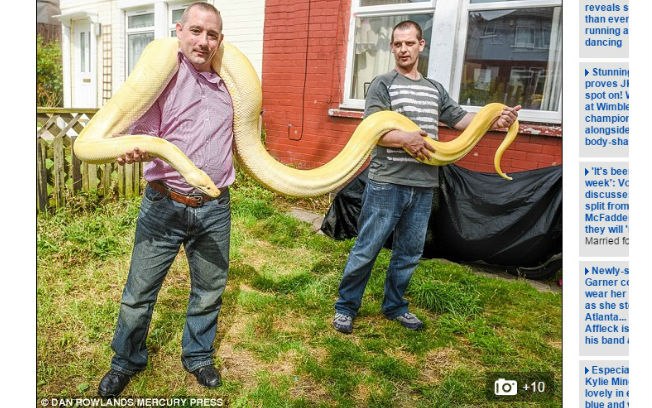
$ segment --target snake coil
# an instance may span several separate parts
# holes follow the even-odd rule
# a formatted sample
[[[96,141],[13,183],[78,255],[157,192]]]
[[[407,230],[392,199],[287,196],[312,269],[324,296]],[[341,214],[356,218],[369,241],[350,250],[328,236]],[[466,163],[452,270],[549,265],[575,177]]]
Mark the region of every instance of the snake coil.
[[[377,112],[362,120],[345,146],[331,161],[315,169],[301,170],[284,165],[271,156],[260,139],[262,94],[259,78],[246,56],[235,47],[224,41],[212,61],[212,67],[224,81],[232,98],[234,111],[234,150],[239,163],[250,175],[268,189],[287,196],[310,197],[325,194],[346,183],[365,162],[371,151],[383,134],[392,129],[408,131],[418,130],[417,125],[406,117],[391,111]],[[177,170],[189,184],[211,196],[217,196],[219,191],[207,174],[198,168],[173,144],[161,138],[147,135],[122,135],[132,123],[142,116],[156,100],[178,69],[178,40],[174,38],[154,40],[146,47],[134,69],[120,89],[94,116],[74,142],[74,153],[80,160],[95,164],[111,162],[137,147],[151,156],[165,160]],[[493,103],[482,108],[461,135],[448,143],[427,139],[436,151],[426,163],[432,165],[446,165],[461,159],[474,147],[501,113],[505,105]],[[515,121],[510,127],[494,158],[495,169],[503,178],[510,179],[500,168],[500,161],[504,152],[517,136],[519,121]]]

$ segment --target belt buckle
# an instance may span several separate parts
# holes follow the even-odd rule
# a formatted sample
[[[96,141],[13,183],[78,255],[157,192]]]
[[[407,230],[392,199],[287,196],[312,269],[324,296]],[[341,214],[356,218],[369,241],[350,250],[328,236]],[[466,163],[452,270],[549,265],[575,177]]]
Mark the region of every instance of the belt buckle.
[[[187,197],[192,200],[194,201],[193,207],[199,207],[203,205],[204,203],[204,199],[203,195],[195,194],[191,195],[188,195]]]

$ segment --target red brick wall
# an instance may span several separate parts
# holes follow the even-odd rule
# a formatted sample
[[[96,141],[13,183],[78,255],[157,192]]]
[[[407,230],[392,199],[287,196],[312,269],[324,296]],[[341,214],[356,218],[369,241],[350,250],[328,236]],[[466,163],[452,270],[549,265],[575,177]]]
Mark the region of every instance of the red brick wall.
[[[525,133],[521,133],[504,154],[501,161],[501,168],[505,173],[529,170],[545,167],[558,165],[562,164],[562,140],[560,136],[554,135],[536,135]],[[479,142],[469,154],[455,164],[475,171],[488,172],[494,172],[493,160],[497,149],[505,136],[505,132],[489,132]],[[445,141],[451,140],[459,134],[458,132],[447,128],[440,127],[440,140]]]
[[[338,107],[341,99],[346,59],[346,40],[348,33],[350,2],[346,0],[341,1],[267,0],[264,33],[262,80],[263,86],[263,116],[266,135],[266,143],[271,153],[281,161],[303,168],[311,168],[324,163],[337,154],[353,132],[358,122],[354,120],[328,117],[328,109]]]
[[[313,168],[325,163],[337,154],[348,140],[360,119],[332,117],[328,114],[329,108],[339,108],[343,93],[350,11],[350,0],[266,0],[262,75],[263,97],[263,117],[266,134],[266,144],[271,154],[281,161],[302,168]],[[561,164],[561,128],[552,131],[556,136],[535,136],[523,133],[504,155],[501,168],[507,172],[525,170]],[[504,134],[497,133],[485,136],[474,150],[457,164],[477,171],[493,171],[493,155]],[[448,129],[441,129],[441,140],[450,140],[456,133]]]

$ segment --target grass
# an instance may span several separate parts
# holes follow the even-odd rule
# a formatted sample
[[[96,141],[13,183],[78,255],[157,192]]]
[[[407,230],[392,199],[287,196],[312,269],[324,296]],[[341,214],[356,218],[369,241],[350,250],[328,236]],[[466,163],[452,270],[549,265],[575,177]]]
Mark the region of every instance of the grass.
[[[179,356],[189,285],[187,266],[183,252],[175,261],[160,292],[148,338],[150,361],[146,370],[134,377],[123,394],[130,396],[189,396],[222,397],[233,407],[482,407],[505,406],[487,396],[487,374],[495,372],[552,372],[555,377],[555,394],[535,406],[561,407],[561,294],[539,292],[520,280],[508,281],[476,275],[468,267],[442,260],[422,260],[406,293],[413,311],[425,321],[426,329],[415,333],[383,318],[379,311],[383,295],[384,271],[389,262],[389,251],[382,251],[374,268],[352,336],[335,332],[330,326],[339,281],[352,241],[335,241],[312,232],[309,225],[284,214],[291,205],[323,210],[327,204],[324,200],[287,201],[240,177],[232,190],[233,215],[231,268],[218,328],[216,360],[223,376],[224,386],[210,391],[201,387],[181,367]],[[39,398],[96,396],[97,383],[109,367],[112,352],[110,347],[122,290],[127,274],[139,199],[105,203],[89,196],[56,213],[39,215],[37,225],[37,393]],[[509,406],[534,406],[524,401]]]

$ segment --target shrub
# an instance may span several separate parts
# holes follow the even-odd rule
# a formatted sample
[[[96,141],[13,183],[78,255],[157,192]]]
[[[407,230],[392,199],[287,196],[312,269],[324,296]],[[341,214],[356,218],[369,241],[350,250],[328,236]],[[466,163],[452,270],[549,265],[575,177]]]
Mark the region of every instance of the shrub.
[[[37,106],[57,107],[62,106],[63,98],[63,81],[62,62],[61,47],[60,42],[56,41],[50,42],[45,42],[41,36],[37,36],[37,46],[36,77],[37,81],[36,94],[36,102]]]

